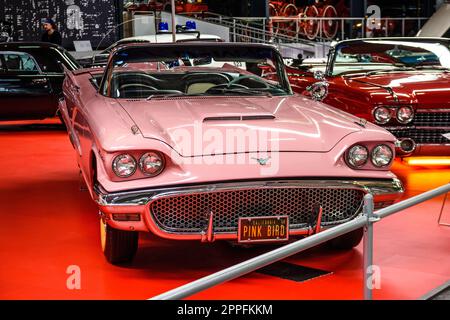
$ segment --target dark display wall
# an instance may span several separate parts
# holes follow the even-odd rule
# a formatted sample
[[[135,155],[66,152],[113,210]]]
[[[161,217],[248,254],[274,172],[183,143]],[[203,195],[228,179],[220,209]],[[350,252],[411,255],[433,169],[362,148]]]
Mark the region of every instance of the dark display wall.
[[[101,47],[105,47],[115,41],[118,31],[115,27],[118,23],[117,9],[117,1],[113,0],[0,0],[0,21],[4,21],[11,25],[13,40],[37,41],[40,40],[42,32],[42,19],[49,17],[55,20],[59,30],[62,34],[63,40],[64,47],[73,48],[73,40],[90,40],[94,49],[101,41]]]

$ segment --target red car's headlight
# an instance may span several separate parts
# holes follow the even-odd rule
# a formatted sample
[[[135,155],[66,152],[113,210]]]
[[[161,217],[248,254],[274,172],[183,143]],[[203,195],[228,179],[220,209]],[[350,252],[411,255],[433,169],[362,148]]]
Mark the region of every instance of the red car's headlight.
[[[140,158],[139,162],[139,166],[142,173],[148,176],[155,176],[162,172],[164,168],[164,157],[158,153],[156,152],[148,152],[144,154]]]
[[[123,178],[129,177],[135,173],[136,169],[137,166],[136,161],[131,155],[127,154],[120,154],[114,158],[112,166],[113,170],[113,171],[118,177]]]
[[[391,111],[389,108],[385,107],[378,107],[373,110],[373,115],[376,123],[379,124],[385,124],[389,122],[391,120],[392,116]]]
[[[411,107],[407,106],[403,106],[398,109],[396,115],[397,121],[403,124],[406,124],[412,121],[414,117],[414,111]]]

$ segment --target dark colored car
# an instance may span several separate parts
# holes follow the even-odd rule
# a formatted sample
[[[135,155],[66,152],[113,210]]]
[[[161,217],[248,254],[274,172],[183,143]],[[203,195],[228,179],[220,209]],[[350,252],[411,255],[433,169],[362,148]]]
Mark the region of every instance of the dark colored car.
[[[0,43],[0,120],[33,120],[49,118],[57,115],[58,107],[58,100],[62,94],[62,85],[65,76],[63,66],[72,71],[78,69],[79,65],[73,57],[63,48],[57,45],[47,43],[25,42],[11,42],[7,43]]]

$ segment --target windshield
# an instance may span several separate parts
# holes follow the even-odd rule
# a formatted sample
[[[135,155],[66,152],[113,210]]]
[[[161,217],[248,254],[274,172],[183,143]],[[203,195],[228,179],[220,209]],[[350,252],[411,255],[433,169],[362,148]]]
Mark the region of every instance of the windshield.
[[[180,96],[217,96],[221,95],[258,96],[279,96],[292,94],[283,66],[282,60],[278,52],[272,47],[252,45],[231,45],[196,43],[194,44],[176,44],[136,46],[122,49],[115,53],[110,62],[101,86],[101,93],[112,98],[139,99],[147,99]],[[270,75],[270,80],[263,77]]]
[[[383,72],[390,72],[410,70],[423,70],[450,69],[450,58],[449,43],[444,41],[431,41],[427,42],[415,41],[407,41],[393,40],[391,41],[367,40],[351,42],[344,42],[336,46],[333,63],[329,72],[333,75],[337,75],[358,72],[370,72],[374,73]]]
[[[123,39],[118,41],[102,51],[102,52],[99,53],[102,54],[109,55],[113,49],[120,45],[123,45],[135,43],[148,43],[151,41],[143,39],[132,38],[130,39]]]

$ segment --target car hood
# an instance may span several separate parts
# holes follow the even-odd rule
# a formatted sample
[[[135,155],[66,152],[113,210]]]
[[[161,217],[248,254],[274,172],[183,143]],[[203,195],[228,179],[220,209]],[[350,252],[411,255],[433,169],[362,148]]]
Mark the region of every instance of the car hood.
[[[423,72],[413,72],[385,73],[369,76],[363,76],[347,77],[345,81],[350,87],[357,87],[372,95],[374,102],[386,103],[390,101],[394,102],[394,98],[388,90],[382,88],[391,88],[393,92],[398,98],[399,102],[406,103],[417,103],[424,104],[431,103],[442,100],[442,103],[449,104],[448,96],[450,92],[450,73],[444,72],[435,72],[425,71]]]
[[[249,152],[272,151],[323,152],[329,151],[342,139],[349,134],[363,129],[355,123],[359,120],[355,117],[306,98],[294,96],[295,97],[259,97],[255,98],[217,97],[209,97],[179,98],[144,100],[119,100],[122,106],[131,117],[145,138],[160,140],[169,145],[182,156],[192,156]]]

